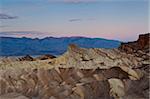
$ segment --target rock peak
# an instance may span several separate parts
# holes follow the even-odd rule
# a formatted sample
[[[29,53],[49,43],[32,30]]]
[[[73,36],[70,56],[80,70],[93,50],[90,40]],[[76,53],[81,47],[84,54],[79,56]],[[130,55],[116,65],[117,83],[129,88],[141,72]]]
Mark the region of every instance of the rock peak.
[[[119,49],[128,53],[132,53],[137,51],[140,50],[145,52],[149,52],[149,45],[150,41],[149,43],[150,37],[150,33],[146,33],[148,34],[143,34],[139,35],[139,37],[137,41],[125,43],[122,43],[120,47],[119,48]]]

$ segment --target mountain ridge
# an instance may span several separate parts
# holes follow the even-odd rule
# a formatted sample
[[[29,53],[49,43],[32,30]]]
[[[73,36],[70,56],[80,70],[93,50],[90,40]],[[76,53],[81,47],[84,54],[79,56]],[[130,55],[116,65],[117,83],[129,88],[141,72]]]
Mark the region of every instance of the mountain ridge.
[[[39,40],[51,38],[59,39],[64,38],[82,38],[95,39],[107,40],[114,41],[122,42],[123,41],[113,39],[101,38],[97,37],[93,37],[79,36],[63,36],[61,37],[51,36],[40,38],[37,37],[33,38],[22,36],[24,37],[14,37],[4,36],[0,36],[0,40],[2,38],[6,38],[19,39],[24,39],[22,38],[27,39],[32,39],[33,40],[38,39]]]
[[[70,44],[75,44],[81,47],[88,48],[118,48],[121,43],[120,41],[114,40],[110,40],[102,38],[97,38],[79,37],[47,37],[42,39],[38,38],[30,38],[24,37],[20,38],[12,37],[0,37],[1,49],[0,56],[20,56],[29,54],[30,55],[36,55],[47,54],[60,55],[64,53],[67,49],[67,46]]]

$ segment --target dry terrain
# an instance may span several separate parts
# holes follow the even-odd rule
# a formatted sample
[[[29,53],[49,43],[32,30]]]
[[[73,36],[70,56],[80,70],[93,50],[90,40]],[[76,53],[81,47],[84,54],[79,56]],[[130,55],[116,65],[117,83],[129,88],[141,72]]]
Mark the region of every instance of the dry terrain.
[[[140,35],[138,40],[134,42],[122,43],[120,47],[115,49],[90,48],[88,49],[84,48],[80,48],[73,44],[68,47],[68,51],[62,55],[58,57],[47,55],[42,56],[37,58],[33,58],[28,55],[22,58],[9,57],[0,59],[0,99],[149,99],[149,69],[150,63],[149,59],[150,55],[149,50],[149,40],[150,36],[149,32],[148,34]]]

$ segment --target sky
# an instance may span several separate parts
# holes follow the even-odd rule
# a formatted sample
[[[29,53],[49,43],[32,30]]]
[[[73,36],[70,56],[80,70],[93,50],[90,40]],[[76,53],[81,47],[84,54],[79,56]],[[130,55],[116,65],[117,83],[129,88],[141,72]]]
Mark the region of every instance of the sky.
[[[39,38],[50,36],[58,37],[82,36],[90,37],[95,38],[102,38],[118,40],[125,41],[132,41],[137,39],[139,34],[141,34],[149,32],[149,0],[0,0],[0,36],[5,36],[20,37],[24,36],[34,38],[38,37]]]

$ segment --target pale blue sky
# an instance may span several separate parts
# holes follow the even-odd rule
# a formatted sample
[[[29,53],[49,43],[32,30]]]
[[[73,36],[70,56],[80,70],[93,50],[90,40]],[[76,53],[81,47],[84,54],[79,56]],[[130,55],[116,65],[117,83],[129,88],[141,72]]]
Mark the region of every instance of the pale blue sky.
[[[138,34],[148,32],[148,0],[1,0],[1,6],[0,19],[1,23],[0,28],[1,28],[0,32],[5,32],[9,31],[10,36],[26,36],[35,37],[56,36],[79,36],[96,37],[100,37],[104,38],[121,40],[125,41],[137,39]],[[16,32],[21,33],[17,31],[31,31],[30,36],[29,33],[25,35],[20,34],[16,35],[11,34],[11,32]],[[5,33],[1,33],[2,37]],[[35,35],[36,30],[38,33]],[[8,32],[7,35],[8,37]]]

